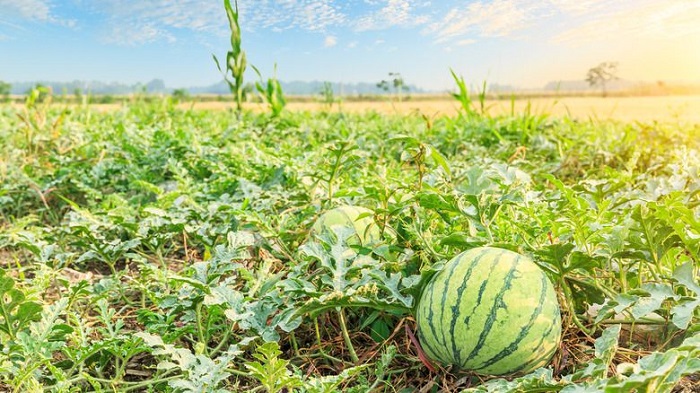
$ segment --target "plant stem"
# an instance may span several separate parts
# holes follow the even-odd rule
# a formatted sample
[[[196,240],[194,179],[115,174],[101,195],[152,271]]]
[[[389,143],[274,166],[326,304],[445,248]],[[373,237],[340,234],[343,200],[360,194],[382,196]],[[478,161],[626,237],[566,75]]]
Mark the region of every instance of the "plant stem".
[[[637,325],[667,325],[668,323],[667,321],[657,320],[638,320],[616,319],[607,319],[598,323],[601,324],[614,324]]]
[[[200,344],[201,343],[206,345],[206,341],[204,335],[204,331],[202,323],[202,314],[201,310],[202,308],[202,304],[201,302],[197,304],[196,309],[197,331]]]
[[[320,331],[318,322],[318,318],[314,318],[314,323],[315,333],[317,344],[320,350],[322,351],[322,344],[320,335]]]
[[[576,314],[575,309],[572,298],[573,296],[571,290],[568,285],[568,283],[564,280],[562,287],[565,294],[565,300],[567,304],[572,320],[576,326],[588,336],[592,336],[592,331],[585,327]]]
[[[225,344],[229,342],[229,338],[234,329],[236,325],[237,324],[231,324],[231,328],[226,330],[223,337],[220,340],[219,344],[210,352],[209,356],[213,358],[214,357],[218,354]]]
[[[354,363],[359,363],[359,358],[356,353],[350,338],[345,320],[343,309],[338,309],[339,321],[343,337],[351,358]]]
[[[294,331],[290,332],[289,337],[291,343],[294,350],[294,353],[296,357],[299,357],[300,355],[298,345],[294,332],[292,332]]]
[[[149,380],[139,383],[125,387],[123,390],[125,392],[136,390],[140,390],[142,388],[169,381],[174,379],[181,378],[181,376],[179,375],[175,375],[173,376],[167,377],[155,380]]]

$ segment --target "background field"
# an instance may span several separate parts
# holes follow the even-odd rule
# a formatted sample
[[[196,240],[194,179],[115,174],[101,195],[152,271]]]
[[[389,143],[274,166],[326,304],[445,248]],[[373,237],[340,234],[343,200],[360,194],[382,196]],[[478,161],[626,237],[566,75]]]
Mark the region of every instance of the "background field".
[[[509,99],[489,99],[484,102],[487,112],[492,115],[509,115],[513,111],[517,113],[545,114],[560,117],[564,116],[581,120],[598,119],[604,120],[611,119],[629,122],[636,121],[648,122],[657,121],[680,121],[692,123],[700,123],[700,95],[676,95],[678,96],[612,97],[557,97],[517,98],[514,102],[514,107]],[[343,111],[353,113],[360,113],[368,111],[375,111],[386,114],[405,114],[416,112],[429,116],[440,115],[457,115],[460,106],[451,97],[430,95],[426,97],[413,97],[400,102],[386,98],[367,100],[348,100],[333,105],[332,112]],[[223,110],[234,108],[234,104],[229,102],[213,101],[198,102],[195,98],[194,102],[184,102],[177,106],[182,109]],[[291,98],[287,108],[293,111],[327,111],[327,105],[305,98],[303,103]],[[120,104],[93,104],[94,109],[107,111],[119,108]],[[247,104],[247,108],[262,111],[264,104]]]

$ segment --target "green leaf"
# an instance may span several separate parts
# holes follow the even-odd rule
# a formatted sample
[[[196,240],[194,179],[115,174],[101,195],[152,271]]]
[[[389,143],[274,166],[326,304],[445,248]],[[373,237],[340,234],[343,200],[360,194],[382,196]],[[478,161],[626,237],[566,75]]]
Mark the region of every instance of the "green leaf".
[[[413,308],[413,297],[409,295],[403,295],[399,287],[403,278],[403,276],[399,273],[386,274],[377,272],[371,272],[370,276],[374,278],[378,281],[378,285],[388,293],[383,296],[383,300],[389,303],[393,303],[397,301],[401,302],[407,309]]]
[[[468,249],[484,245],[486,241],[482,239],[474,238],[463,232],[454,232],[440,240],[440,244],[455,247],[459,249]]]
[[[682,299],[679,303],[672,307],[671,311],[672,317],[672,323],[680,329],[687,329],[693,319],[695,314],[695,310],[700,309],[700,299],[691,299]]]
[[[436,149],[431,147],[430,152],[430,156],[445,172],[448,176],[452,176],[451,173],[447,159]]]
[[[602,360],[606,365],[610,364],[617,350],[619,336],[621,329],[621,325],[613,325],[604,330],[600,337],[595,340],[595,357]]]
[[[14,288],[15,283],[14,279],[5,275],[5,271],[0,268],[0,331],[6,332],[12,339],[20,332],[27,328],[30,322],[41,320],[42,305],[31,301],[27,301],[24,293],[18,289]]]
[[[648,315],[648,314],[661,308],[663,302],[670,298],[675,299],[679,298],[674,294],[670,285],[666,284],[644,284],[641,289],[646,296],[640,296],[635,303],[630,309],[633,318],[638,319]],[[633,293],[637,293],[640,291],[632,292]]]
[[[391,330],[387,324],[383,319],[376,319],[370,326],[370,335],[375,342],[380,343],[384,341],[389,338],[391,334]]]
[[[493,184],[486,174],[483,169],[476,167],[471,167],[463,174],[467,176],[462,183],[458,185],[457,189],[464,194],[469,195],[478,196],[485,192],[490,191],[493,186]]]
[[[696,295],[700,296],[700,286],[696,281],[696,277],[697,277],[694,273],[695,268],[692,262],[687,262],[676,269],[673,274],[673,278],[680,283],[689,289],[693,291]]]

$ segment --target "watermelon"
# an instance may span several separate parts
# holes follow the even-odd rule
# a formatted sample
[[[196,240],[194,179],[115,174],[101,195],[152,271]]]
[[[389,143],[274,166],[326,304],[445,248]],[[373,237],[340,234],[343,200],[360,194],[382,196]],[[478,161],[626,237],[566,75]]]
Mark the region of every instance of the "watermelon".
[[[451,260],[429,281],[422,294],[416,312],[419,340],[424,351],[430,358],[447,366],[486,375],[526,374],[548,363],[557,349],[561,338],[561,316],[556,294],[552,284],[542,270],[528,258],[512,251],[496,248],[482,247],[465,251]]]
[[[355,232],[347,240],[348,245],[355,245],[368,246],[381,240],[381,232],[379,227],[375,222],[373,218],[374,213],[370,210],[362,207],[346,205],[330,210],[321,215],[312,226],[311,235],[322,233],[324,229],[332,231],[333,227],[338,226],[348,227]]]

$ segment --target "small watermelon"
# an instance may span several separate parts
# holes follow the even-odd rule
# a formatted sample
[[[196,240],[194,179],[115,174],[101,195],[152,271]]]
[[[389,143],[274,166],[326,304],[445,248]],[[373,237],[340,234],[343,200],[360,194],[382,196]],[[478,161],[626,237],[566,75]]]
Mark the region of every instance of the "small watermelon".
[[[311,232],[312,235],[321,233],[323,229],[330,230],[335,226],[343,226],[353,229],[354,234],[346,240],[349,245],[355,245],[368,246],[381,240],[381,232],[379,227],[375,222],[373,218],[373,212],[367,208],[346,205],[335,208],[326,212],[319,217],[312,227]]]
[[[561,338],[561,316],[556,294],[552,284],[542,270],[527,257],[505,249],[483,247],[469,250],[458,255],[447,263],[429,282],[422,293],[417,309],[418,336],[423,349],[429,357],[445,365],[486,375],[525,374],[548,363],[557,349]]]

